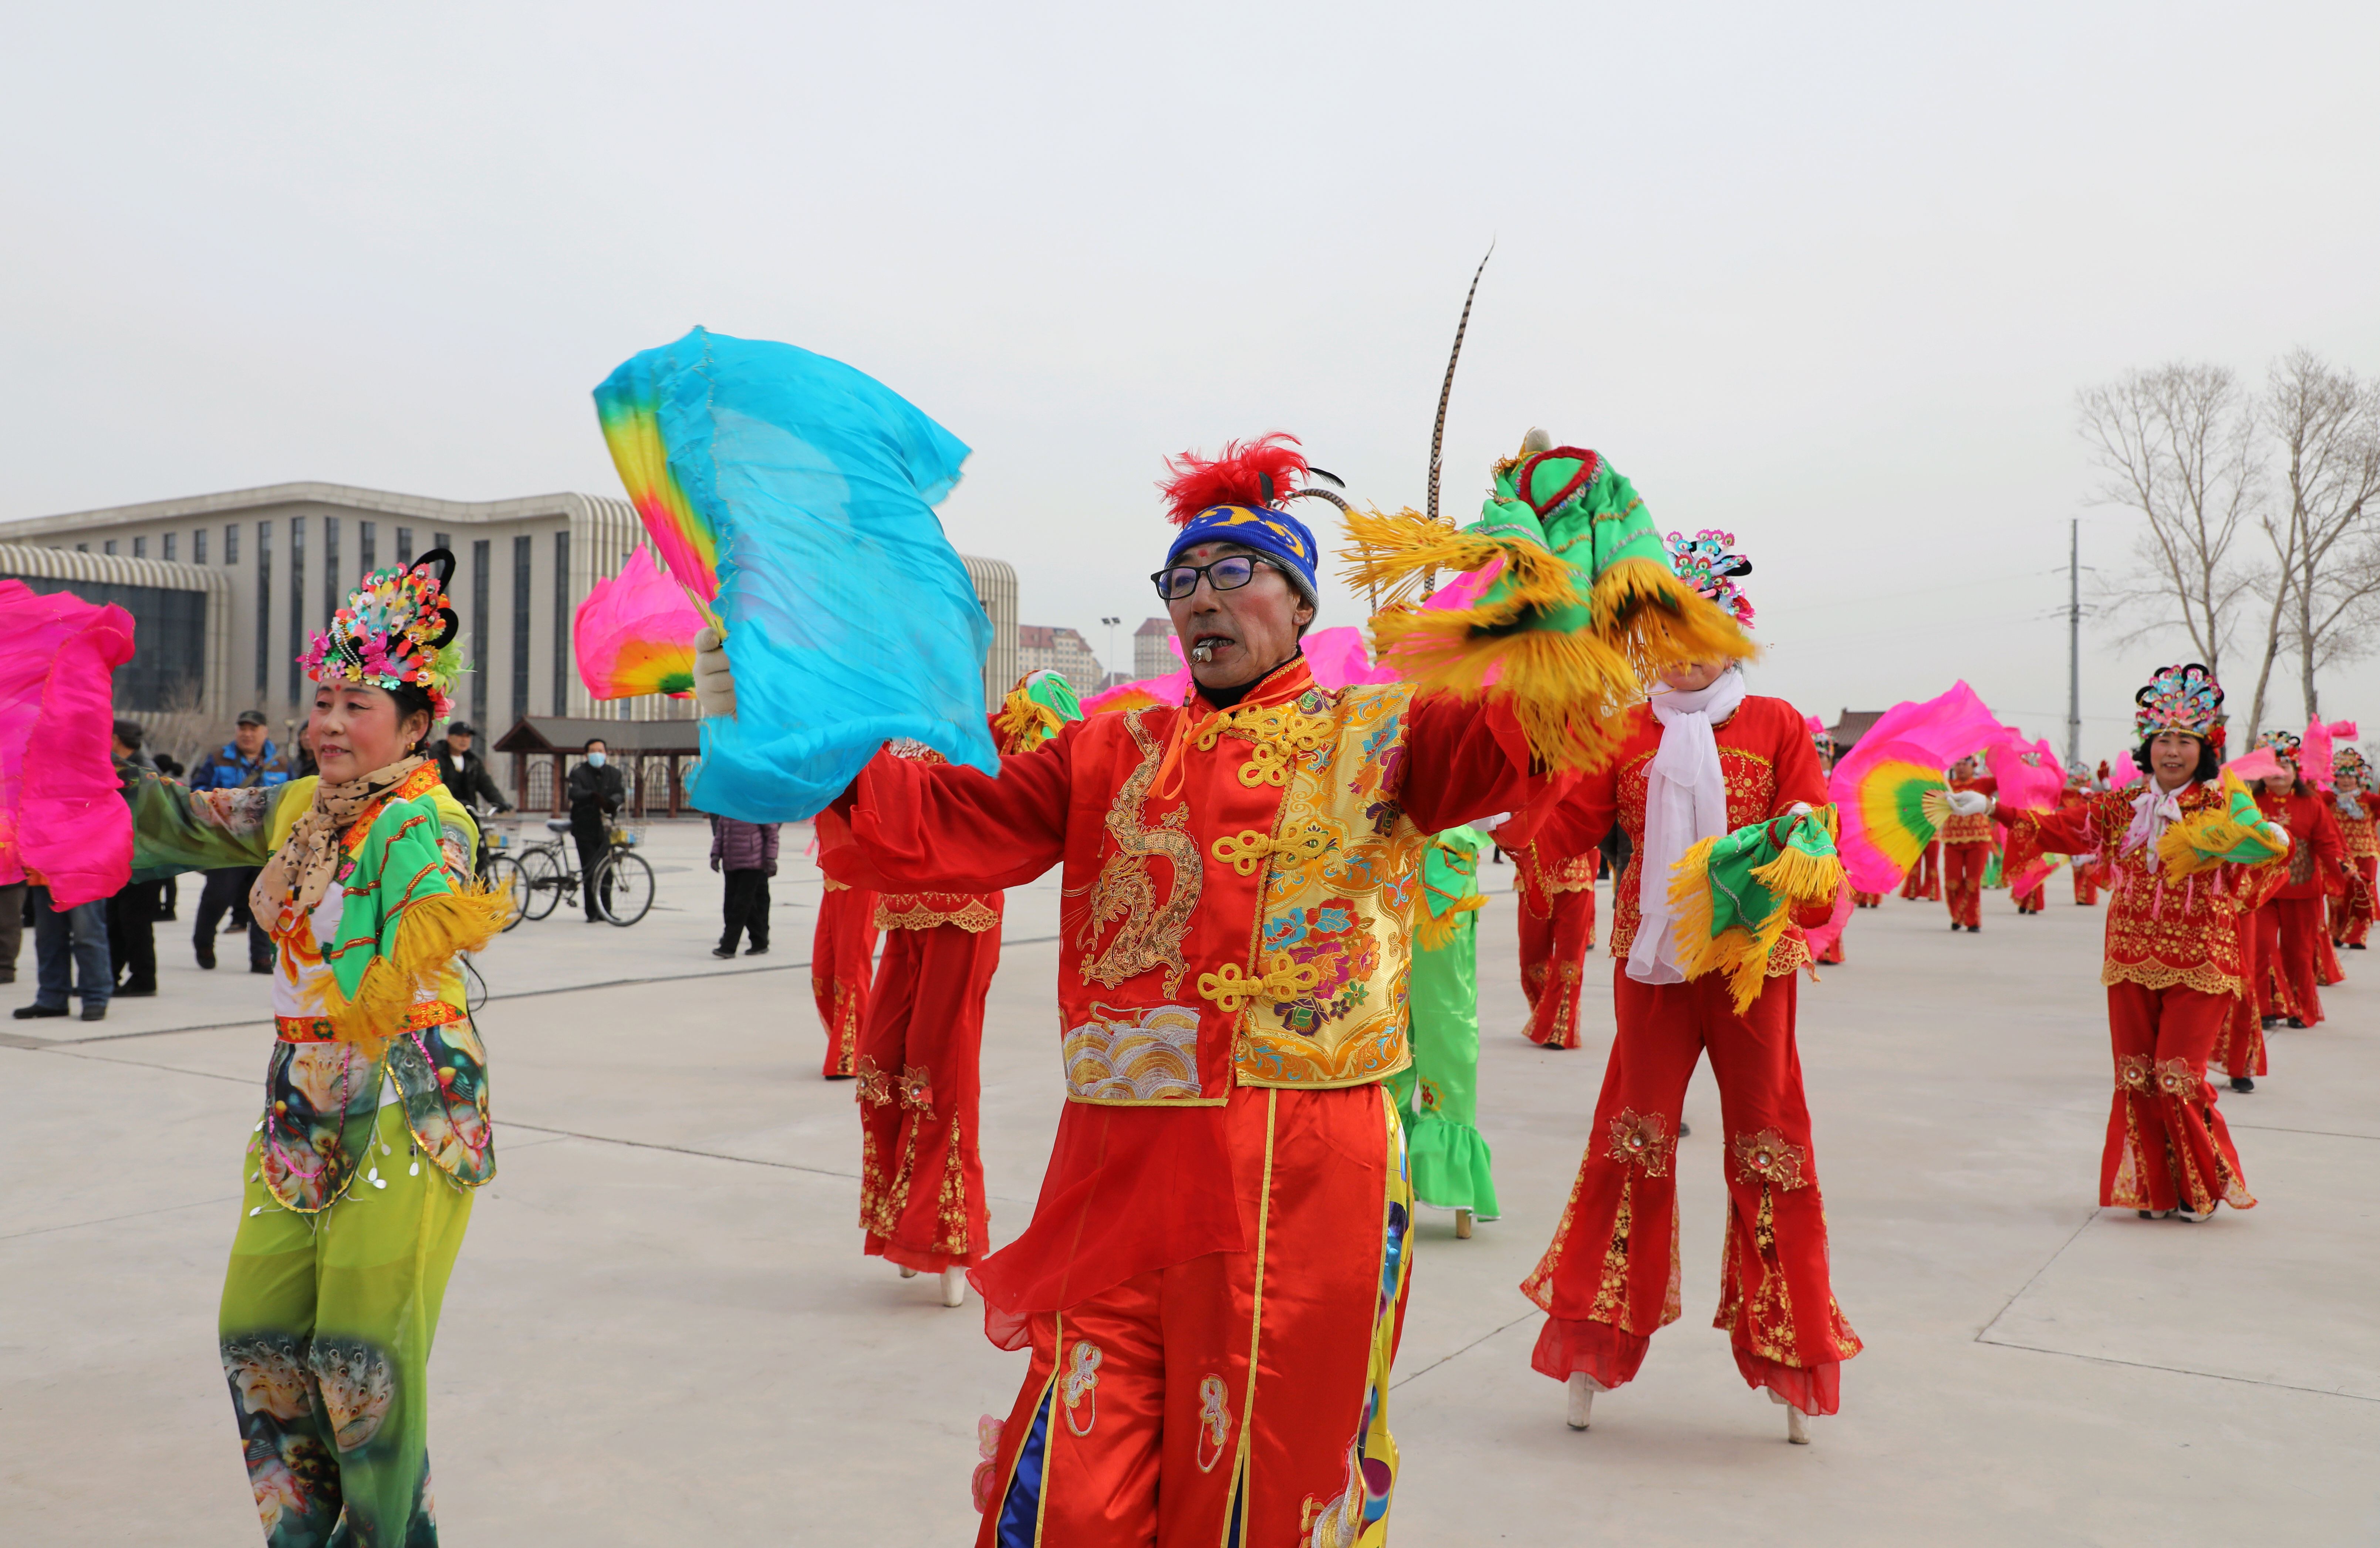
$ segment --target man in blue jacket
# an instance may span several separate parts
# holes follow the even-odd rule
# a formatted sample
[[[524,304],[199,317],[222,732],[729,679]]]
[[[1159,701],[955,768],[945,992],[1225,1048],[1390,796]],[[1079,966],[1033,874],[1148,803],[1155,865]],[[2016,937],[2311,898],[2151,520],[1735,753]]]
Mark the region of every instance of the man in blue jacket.
[[[251,708],[237,715],[234,741],[192,767],[188,785],[195,791],[278,786],[291,779],[291,768],[266,735],[267,722],[263,714]],[[250,972],[261,974],[273,971],[273,947],[266,931],[251,927],[246,899],[259,874],[255,867],[237,867],[208,872],[194,924],[194,949],[199,967],[211,970],[216,965],[214,944],[217,926],[228,912],[232,929],[248,931]]]

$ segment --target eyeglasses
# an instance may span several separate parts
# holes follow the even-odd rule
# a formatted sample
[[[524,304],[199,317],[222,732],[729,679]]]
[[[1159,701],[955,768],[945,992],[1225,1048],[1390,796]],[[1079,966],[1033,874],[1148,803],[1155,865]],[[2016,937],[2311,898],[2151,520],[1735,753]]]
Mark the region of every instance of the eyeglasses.
[[[1149,577],[1161,599],[1168,601],[1187,598],[1195,591],[1201,574],[1207,577],[1209,587],[1217,592],[1240,588],[1250,583],[1258,565],[1277,566],[1254,555],[1232,553],[1203,566],[1178,565],[1152,574]]]

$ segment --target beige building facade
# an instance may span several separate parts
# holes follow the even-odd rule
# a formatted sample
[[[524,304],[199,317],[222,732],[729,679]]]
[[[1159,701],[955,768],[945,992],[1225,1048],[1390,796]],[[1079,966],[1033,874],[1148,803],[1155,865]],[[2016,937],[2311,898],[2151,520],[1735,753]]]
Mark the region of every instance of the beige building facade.
[[[626,500],[567,492],[477,503],[322,483],[294,483],[0,523],[0,575],[47,567],[35,589],[73,589],[96,600],[116,600],[98,588],[128,586],[200,598],[201,625],[176,624],[174,653],[196,649],[203,659],[181,664],[176,681],[195,681],[206,717],[221,724],[251,707],[283,728],[300,719],[311,691],[295,659],[365,573],[444,547],[457,558],[450,588],[470,671],[456,688],[457,711],[492,741],[528,716],[640,720],[693,719],[694,702],[653,696],[601,703],[590,698],[576,670],[571,635],[577,610],[597,580],[613,576],[645,537]],[[1016,576],[1003,561],[961,556],[995,630],[985,674],[988,703],[996,703],[1017,675]]]

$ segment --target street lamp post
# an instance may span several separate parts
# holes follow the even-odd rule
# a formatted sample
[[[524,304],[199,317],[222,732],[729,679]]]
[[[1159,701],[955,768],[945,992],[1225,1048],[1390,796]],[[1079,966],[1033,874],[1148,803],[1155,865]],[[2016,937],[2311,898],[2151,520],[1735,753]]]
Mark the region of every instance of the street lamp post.
[[[1120,617],[1103,617],[1100,621],[1108,629],[1109,654],[1107,659],[1107,670],[1102,681],[1102,688],[1106,686],[1109,681],[1119,675],[1119,670],[1115,664],[1115,629],[1121,623]]]

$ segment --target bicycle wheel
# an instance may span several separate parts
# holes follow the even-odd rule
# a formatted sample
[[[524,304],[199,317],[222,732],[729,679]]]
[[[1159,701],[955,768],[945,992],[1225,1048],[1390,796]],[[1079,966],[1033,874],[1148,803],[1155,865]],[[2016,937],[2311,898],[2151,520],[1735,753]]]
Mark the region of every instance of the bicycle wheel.
[[[542,919],[553,911],[564,890],[563,871],[552,853],[547,849],[534,848],[525,852],[516,863],[522,875],[525,889],[522,914],[528,919]]]
[[[498,854],[491,856],[482,873],[482,881],[492,889],[507,889],[510,906],[504,928],[508,932],[524,918],[528,899],[527,884],[519,863],[510,855]]]
[[[616,925],[626,926],[638,922],[653,904],[654,885],[652,869],[641,856],[624,849],[614,849],[600,865],[589,883],[604,916]]]

